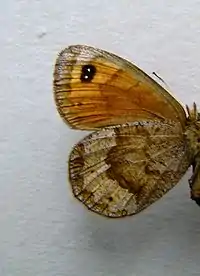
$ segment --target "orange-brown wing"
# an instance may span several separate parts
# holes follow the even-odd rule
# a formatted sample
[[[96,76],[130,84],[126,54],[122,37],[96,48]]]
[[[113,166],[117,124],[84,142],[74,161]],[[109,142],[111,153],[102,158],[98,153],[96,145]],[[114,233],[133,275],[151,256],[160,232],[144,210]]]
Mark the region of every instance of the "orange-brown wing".
[[[63,119],[73,128],[84,129],[96,129],[105,126],[113,125],[145,119],[153,119],[162,120],[167,118],[176,121],[180,121],[184,127],[186,117],[185,112],[181,105],[163,88],[141,70],[129,62],[115,55],[102,50],[87,46],[78,45],[74,46],[70,46],[62,51],[59,55],[56,62],[54,74],[54,94],[58,110]]]
[[[175,124],[164,122],[152,122],[130,123],[118,126],[113,126],[105,128],[91,134],[75,146],[70,156],[69,165],[69,170],[70,180],[75,197],[85,204],[89,209],[97,213],[110,217],[119,217],[136,214],[154,202],[162,196],[175,185],[176,185],[190,165],[190,159],[187,152],[183,136],[178,130]]]

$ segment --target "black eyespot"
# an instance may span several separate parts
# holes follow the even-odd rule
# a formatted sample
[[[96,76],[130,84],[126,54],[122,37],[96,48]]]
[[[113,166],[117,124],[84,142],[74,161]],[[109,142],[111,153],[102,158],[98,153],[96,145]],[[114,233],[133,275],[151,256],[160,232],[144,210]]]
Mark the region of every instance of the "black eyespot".
[[[200,138],[197,138],[197,142],[200,143]]]
[[[80,80],[83,82],[91,82],[94,77],[96,73],[96,69],[95,66],[94,66],[90,64],[86,65],[85,64],[82,68],[81,77],[80,75]]]

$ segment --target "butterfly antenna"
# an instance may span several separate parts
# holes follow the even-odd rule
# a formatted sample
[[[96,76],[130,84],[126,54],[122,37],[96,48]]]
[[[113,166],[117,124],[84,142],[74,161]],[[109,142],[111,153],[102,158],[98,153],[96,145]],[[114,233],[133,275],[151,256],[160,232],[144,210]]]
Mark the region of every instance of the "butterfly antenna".
[[[188,118],[190,121],[194,121],[198,120],[198,119],[200,115],[199,113],[198,115],[196,103],[193,103],[193,108],[191,109],[187,106],[189,105],[186,105],[186,109],[188,114]]]
[[[152,74],[156,76],[161,82],[165,84],[165,85],[170,91],[170,88],[168,84],[163,80],[164,79],[160,77],[156,72],[152,72]]]

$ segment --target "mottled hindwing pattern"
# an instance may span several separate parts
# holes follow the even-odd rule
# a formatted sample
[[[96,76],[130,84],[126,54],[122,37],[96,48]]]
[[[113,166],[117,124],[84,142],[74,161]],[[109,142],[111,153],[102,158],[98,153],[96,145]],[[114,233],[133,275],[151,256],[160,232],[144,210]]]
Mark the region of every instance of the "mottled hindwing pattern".
[[[187,153],[187,149],[182,135],[174,122],[148,122],[144,121],[110,127],[105,128],[86,137],[75,146],[70,156],[69,167],[70,182],[71,182],[74,195],[91,210],[100,214],[110,217],[120,217],[135,214],[148,206],[162,196],[178,182],[187,169],[190,163]]]

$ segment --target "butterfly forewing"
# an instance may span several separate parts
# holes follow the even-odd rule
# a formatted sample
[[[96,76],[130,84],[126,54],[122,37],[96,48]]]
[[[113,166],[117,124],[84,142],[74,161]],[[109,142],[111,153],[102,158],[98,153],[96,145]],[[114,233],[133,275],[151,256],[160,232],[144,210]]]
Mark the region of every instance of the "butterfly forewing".
[[[109,127],[103,129],[88,136],[75,146],[70,156],[69,167],[69,171],[70,179],[74,195],[87,206],[90,210],[109,217],[121,217],[134,214],[139,212],[161,197],[177,183],[188,168],[190,161],[188,158],[186,145],[179,127],[174,123],[168,121],[162,122],[150,122],[145,121],[138,123],[133,123]]]
[[[186,119],[185,111],[180,104],[163,88],[147,75],[134,65],[123,59],[105,51],[87,46],[78,45],[71,46],[62,51],[58,57],[56,62],[54,74],[54,94],[58,110],[62,117],[71,127],[82,129],[93,129],[135,121],[144,120],[161,120],[170,119],[176,122],[180,122],[179,126],[184,127]]]

